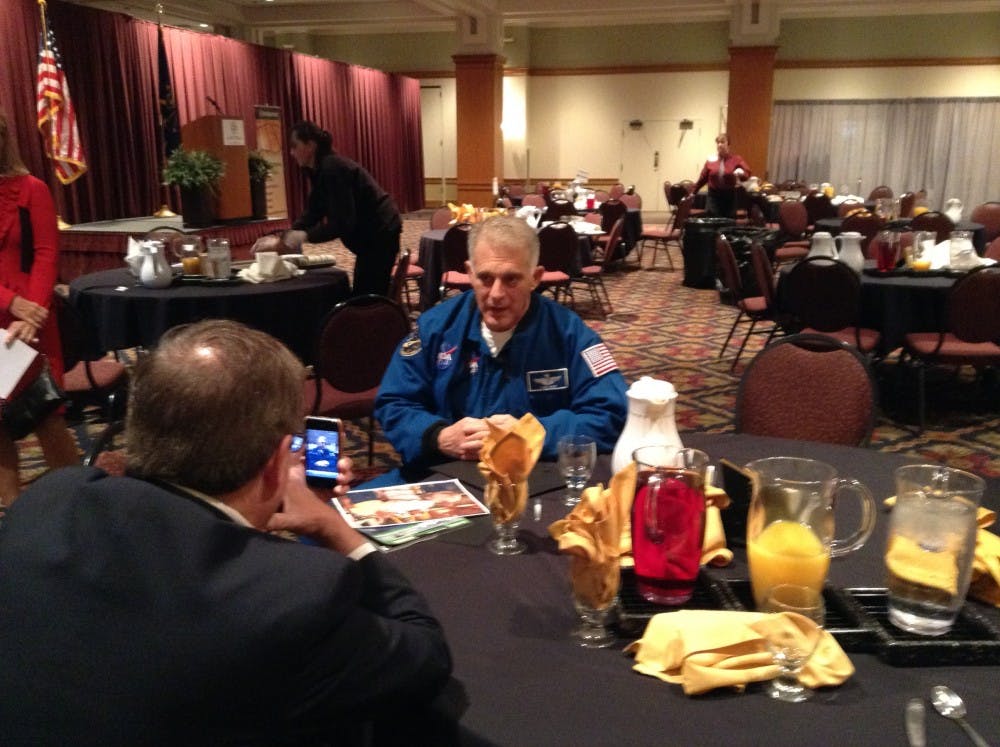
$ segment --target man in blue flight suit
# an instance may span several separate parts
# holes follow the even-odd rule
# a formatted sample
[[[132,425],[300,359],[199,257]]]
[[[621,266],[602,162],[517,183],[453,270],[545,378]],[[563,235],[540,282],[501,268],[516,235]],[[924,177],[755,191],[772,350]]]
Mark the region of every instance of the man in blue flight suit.
[[[534,291],[544,270],[538,265],[539,245],[535,230],[521,219],[500,216],[477,225],[470,234],[468,270],[473,289],[426,311],[418,320],[418,329],[402,342],[388,368],[377,398],[375,415],[406,465],[428,465],[456,459],[477,460],[487,429],[487,419],[502,426],[531,411],[547,429],[542,458],[555,458],[558,439],[568,433],[591,436],[600,452],[611,452],[624,425],[626,413],[625,383],[615,361],[598,335],[573,312]]]

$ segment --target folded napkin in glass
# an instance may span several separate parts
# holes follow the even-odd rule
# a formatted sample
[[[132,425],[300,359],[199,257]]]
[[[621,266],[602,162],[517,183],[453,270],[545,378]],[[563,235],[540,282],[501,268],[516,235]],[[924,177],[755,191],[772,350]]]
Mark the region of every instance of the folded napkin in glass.
[[[765,641],[769,627],[778,626],[788,629],[791,634],[820,638],[815,651],[799,675],[803,684],[810,688],[840,685],[854,673],[854,667],[833,636],[808,619],[793,613],[768,614],[755,612],[681,610],[655,615],[650,621],[641,639],[629,645],[625,652],[635,652],[634,670],[674,684],[681,684],[686,695],[701,694],[720,687],[732,687],[742,691],[748,683],[773,679],[779,672]]]
[[[530,413],[526,413],[509,428],[500,427],[488,420],[489,433],[484,441],[480,454],[479,470],[486,480],[484,503],[489,507],[494,520],[500,523],[506,523],[518,517],[523,511],[529,494],[527,480],[541,453],[545,435],[544,426]]]
[[[977,515],[977,530],[971,582],[969,587],[968,596],[996,607],[1000,607],[1000,536],[986,529],[996,522],[996,513],[988,508],[979,507]],[[923,583],[927,584],[927,579],[936,569],[921,568],[904,569],[903,577],[918,575]],[[900,554],[894,558],[890,556],[889,561],[895,563],[898,569],[907,564],[907,558]],[[885,505],[890,508],[895,505],[895,495],[884,500]],[[952,568],[947,573],[941,572],[940,579],[951,580]],[[949,588],[947,583],[937,583],[943,588]],[[948,581],[953,586],[956,581]],[[921,557],[928,554],[922,552]]]

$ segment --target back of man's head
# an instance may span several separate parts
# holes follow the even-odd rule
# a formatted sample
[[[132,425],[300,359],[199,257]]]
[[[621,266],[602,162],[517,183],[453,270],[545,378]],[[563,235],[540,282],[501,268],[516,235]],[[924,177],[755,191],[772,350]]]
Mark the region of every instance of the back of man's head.
[[[278,341],[264,333],[229,320],[208,320],[170,330],[151,354],[139,360],[133,379],[126,422],[127,472],[134,477],[163,479],[212,495],[227,493],[244,485],[260,472],[284,436],[300,429],[304,368],[295,356]]]
[[[475,259],[476,249],[480,243],[485,243],[496,249],[522,252],[526,260],[526,268],[531,269],[538,265],[539,255],[539,241],[536,231],[523,220],[512,216],[498,216],[474,225],[469,237],[469,251],[470,263],[475,269]]]

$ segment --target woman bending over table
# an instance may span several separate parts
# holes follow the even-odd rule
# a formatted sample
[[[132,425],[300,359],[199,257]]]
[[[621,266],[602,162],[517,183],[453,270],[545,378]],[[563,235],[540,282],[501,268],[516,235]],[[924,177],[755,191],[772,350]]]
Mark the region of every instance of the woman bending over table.
[[[17,339],[35,347],[47,356],[54,379],[62,385],[63,366],[57,324],[48,311],[57,274],[58,238],[54,205],[46,185],[28,173],[19,155],[5,114],[0,110],[0,328],[7,330],[2,343],[8,345]],[[79,463],[77,447],[59,410],[42,419],[35,430],[47,464],[52,468]],[[0,423],[0,506],[9,505],[20,492],[17,445]],[[31,236],[23,237],[21,221],[23,207],[31,229]]]

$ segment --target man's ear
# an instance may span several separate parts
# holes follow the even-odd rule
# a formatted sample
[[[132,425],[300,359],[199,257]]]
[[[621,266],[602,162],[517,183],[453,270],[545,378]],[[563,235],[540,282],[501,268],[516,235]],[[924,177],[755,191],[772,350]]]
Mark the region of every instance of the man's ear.
[[[545,271],[544,265],[537,265],[532,273],[533,287],[537,287],[540,282]]]

